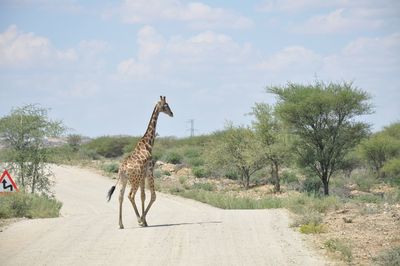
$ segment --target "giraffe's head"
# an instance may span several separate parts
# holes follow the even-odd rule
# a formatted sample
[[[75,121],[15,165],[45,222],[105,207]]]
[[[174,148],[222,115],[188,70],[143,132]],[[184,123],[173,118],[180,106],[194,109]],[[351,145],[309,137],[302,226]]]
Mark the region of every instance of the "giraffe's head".
[[[158,103],[159,108],[160,112],[162,112],[170,116],[171,117],[173,117],[173,113],[170,108],[167,102],[166,101],[166,97],[164,96],[160,96],[160,101]]]

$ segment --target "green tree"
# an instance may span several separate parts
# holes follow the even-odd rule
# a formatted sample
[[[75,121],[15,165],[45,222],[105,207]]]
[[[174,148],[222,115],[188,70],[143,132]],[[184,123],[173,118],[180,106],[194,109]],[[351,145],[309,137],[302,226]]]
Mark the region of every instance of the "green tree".
[[[17,182],[22,188],[28,190],[32,193],[38,191],[46,193],[50,193],[51,183],[50,176],[52,175],[51,171],[46,163],[51,155],[49,151],[46,147],[47,138],[52,137],[60,136],[65,130],[61,122],[51,120],[48,116],[47,109],[39,107],[35,105],[27,105],[12,110],[9,115],[0,118],[0,139],[8,150],[7,157],[8,167],[17,172]]]
[[[374,134],[369,138],[361,142],[359,146],[359,152],[361,156],[365,161],[372,169],[376,174],[378,178],[384,178],[387,171],[381,171],[384,166],[386,162],[394,158],[400,157],[400,123],[395,123],[383,129],[383,130]]]
[[[263,152],[267,158],[271,165],[271,175],[274,181],[275,191],[280,193],[280,183],[279,170],[283,164],[288,163],[290,160],[291,155],[290,148],[290,136],[283,124],[273,112],[273,108],[269,105],[262,103],[256,103],[252,113],[256,119],[253,123],[253,126],[262,144]]]
[[[261,145],[258,140],[254,131],[249,128],[240,126],[236,127],[229,123],[225,128],[224,132],[217,133],[210,145],[208,157],[208,161],[214,168],[223,169],[229,172],[235,171],[240,175],[242,183],[247,190],[249,188],[250,178],[256,172],[264,167],[266,163],[266,158],[263,152],[260,148]]]
[[[268,91],[276,95],[278,98],[276,109],[280,117],[289,125],[291,130],[299,137],[295,144],[295,150],[298,155],[302,165],[310,167],[320,178],[324,186],[324,194],[329,196],[329,182],[332,175],[336,170],[340,169],[347,152],[357,145],[367,134],[369,130],[369,125],[353,120],[358,116],[371,113],[371,107],[368,101],[371,98],[366,93],[353,87],[352,83],[331,83],[327,84],[318,81],[311,85],[305,85],[290,83],[285,86],[273,86],[268,88]]]
[[[134,137],[122,136],[103,136],[92,140],[84,145],[83,145],[87,150],[91,150],[98,154],[107,158],[113,158],[121,156],[126,152],[130,152],[134,147],[138,139]]]
[[[68,145],[71,147],[74,152],[77,152],[79,149],[82,142],[82,136],[78,134],[70,134],[69,136],[68,134],[67,141]]]

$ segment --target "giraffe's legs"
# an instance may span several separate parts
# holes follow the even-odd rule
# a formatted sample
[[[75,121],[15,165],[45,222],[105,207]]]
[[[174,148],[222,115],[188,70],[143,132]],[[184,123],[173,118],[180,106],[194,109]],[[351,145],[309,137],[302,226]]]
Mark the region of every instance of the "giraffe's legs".
[[[145,210],[145,201],[146,197],[145,192],[145,178],[142,178],[141,183],[140,181],[141,198],[141,205],[142,213],[141,220],[139,224],[143,226],[147,226],[147,222],[146,224],[144,219],[143,221]]]
[[[122,179],[122,185],[120,190],[119,201],[119,225],[120,229],[123,229],[124,227],[122,221],[122,206],[124,194],[127,183],[127,179],[122,176],[121,175]]]
[[[140,183],[136,182],[132,184],[131,190],[128,196],[128,197],[131,202],[135,212],[139,224],[140,226],[142,222],[135,202],[135,195],[138,189]]]
[[[154,178],[152,174],[148,176],[147,177],[147,178],[151,195],[150,201],[146,209],[143,214],[142,219],[144,226],[147,226],[146,216],[150,208],[156,199],[156,196],[154,182]]]

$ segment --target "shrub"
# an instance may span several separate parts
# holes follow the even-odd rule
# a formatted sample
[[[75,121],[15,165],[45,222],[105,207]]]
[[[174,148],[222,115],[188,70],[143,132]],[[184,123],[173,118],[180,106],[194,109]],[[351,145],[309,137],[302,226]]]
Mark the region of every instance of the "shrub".
[[[352,258],[352,250],[350,245],[349,245],[347,239],[346,241],[338,239],[328,239],[324,244],[324,245],[329,251],[334,252],[339,252],[341,255],[342,259],[343,259],[348,262],[351,262]]]
[[[189,177],[183,176],[179,176],[179,183],[183,185],[184,184],[185,184],[188,178]]]
[[[281,180],[282,182],[287,184],[290,183],[298,182],[298,178],[295,173],[294,173],[290,171],[284,171],[281,175]]]
[[[156,178],[161,178],[163,174],[161,169],[155,169],[153,172],[153,176]]]
[[[201,153],[199,150],[200,149],[192,148],[187,148],[184,152],[184,156],[190,158],[196,158],[200,157]]]
[[[188,160],[188,164],[193,167],[203,166],[205,162],[203,161],[205,160],[200,157],[194,157],[196,158],[191,158]]]
[[[192,168],[192,172],[195,177],[200,178],[206,177],[207,174],[205,168],[200,166],[196,167],[194,167]]]
[[[105,172],[110,173],[118,173],[119,168],[119,164],[117,163],[109,163],[104,165],[103,164],[102,168]]]
[[[376,265],[389,266],[400,266],[400,246],[397,246],[385,251],[381,252],[381,254],[375,258],[374,257],[374,261],[378,264]]]
[[[363,174],[361,175],[357,175],[353,178],[359,189],[360,190],[365,192],[369,192],[372,187],[378,182],[374,176],[367,174]]]
[[[396,188],[384,194],[384,200],[390,204],[396,204],[400,202],[400,188]]]
[[[285,207],[295,213],[299,214],[303,214],[307,212],[314,211],[321,213],[324,213],[330,209],[337,209],[340,205],[340,201],[337,197],[333,196],[323,197],[318,197],[310,195],[304,194],[299,194],[301,195],[296,195],[288,197],[285,201]]]
[[[302,191],[309,193],[319,194],[322,182],[321,181],[317,176],[308,176],[303,182],[302,187]]]
[[[316,225],[321,224],[322,220],[322,216],[321,213],[318,212],[313,210],[308,210],[303,213],[295,218],[293,223],[290,225],[295,227],[307,224],[314,224]]]
[[[231,171],[227,171],[225,174],[225,177],[232,180],[238,180],[240,176],[236,171],[230,170]]]
[[[207,191],[214,191],[215,189],[214,185],[210,183],[195,183],[194,185],[193,183],[192,189],[199,189]]]
[[[182,157],[179,153],[175,152],[171,152],[167,153],[165,157],[165,161],[172,164],[178,164],[182,162]]]
[[[377,204],[382,202],[383,201],[383,197],[381,196],[370,194],[363,194],[365,195],[360,195],[355,197],[354,200],[359,202],[366,203],[373,203]]]
[[[166,170],[162,172],[162,175],[169,176],[171,176],[171,173],[168,171]]]
[[[318,224],[310,223],[308,224],[304,224],[300,226],[300,232],[306,234],[317,234],[326,232],[326,229],[324,225],[322,224]]]
[[[385,163],[385,164],[382,169],[382,171],[387,178],[392,182],[398,185],[400,185],[400,158],[395,158]]]
[[[129,150],[133,149],[133,144],[137,142],[137,138],[132,137],[110,136],[104,136],[95,139],[84,145],[85,148],[95,151],[98,154],[107,158],[113,158],[118,157],[122,155]]]
[[[56,200],[45,195],[29,194],[22,192],[13,193],[6,195],[0,197],[0,218],[24,217],[31,218],[39,218],[58,217],[60,209],[61,209],[62,203]]]

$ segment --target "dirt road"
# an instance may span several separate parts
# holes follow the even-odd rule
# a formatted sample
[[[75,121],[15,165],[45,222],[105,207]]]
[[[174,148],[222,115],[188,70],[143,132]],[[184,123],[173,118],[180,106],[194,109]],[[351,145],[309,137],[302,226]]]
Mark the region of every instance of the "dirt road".
[[[148,215],[149,228],[138,227],[130,201],[125,199],[123,217],[125,230],[118,229],[118,192],[108,204],[105,197],[107,191],[114,182],[107,178],[82,169],[57,165],[54,169],[56,176],[56,195],[63,203],[62,218],[26,220],[13,224],[0,233],[0,265],[325,265],[325,260],[310,250],[302,239],[301,235],[288,228],[288,216],[285,210],[222,210],[193,201],[158,193],[158,198]]]

